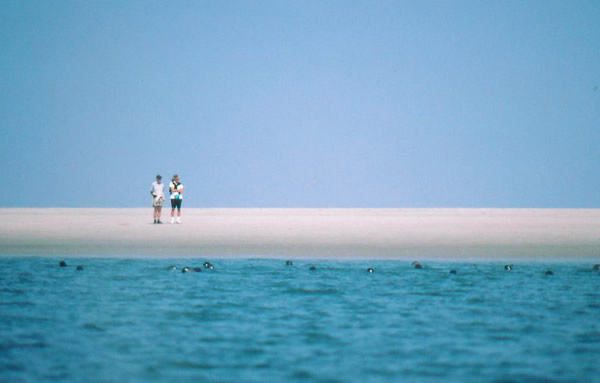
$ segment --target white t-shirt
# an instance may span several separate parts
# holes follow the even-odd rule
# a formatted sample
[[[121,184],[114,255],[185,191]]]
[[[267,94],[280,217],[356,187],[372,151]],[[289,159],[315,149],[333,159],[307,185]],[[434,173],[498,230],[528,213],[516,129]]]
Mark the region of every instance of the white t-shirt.
[[[170,199],[175,199],[182,200],[183,198],[182,194],[183,186],[181,183],[177,183],[177,192],[172,192],[171,190],[172,188],[176,188],[175,184],[172,180],[169,185],[170,195]]]
[[[158,197],[162,196],[164,199],[164,184],[162,183],[153,182],[153,183],[151,187],[151,191],[153,195],[155,198]]]

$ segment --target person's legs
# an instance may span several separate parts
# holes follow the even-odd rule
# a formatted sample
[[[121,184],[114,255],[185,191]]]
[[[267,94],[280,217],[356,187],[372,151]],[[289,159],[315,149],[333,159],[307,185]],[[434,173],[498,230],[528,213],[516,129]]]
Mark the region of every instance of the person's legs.
[[[176,200],[172,199],[171,200],[171,207],[172,205],[171,213],[171,223],[172,225],[175,221],[175,214],[176,204]]]
[[[178,200],[177,203],[177,222],[180,223],[181,223],[181,206],[182,200]]]
[[[156,211],[157,217],[157,222],[159,223],[163,223],[160,221],[162,210],[162,206],[158,206],[156,209],[158,210]]]

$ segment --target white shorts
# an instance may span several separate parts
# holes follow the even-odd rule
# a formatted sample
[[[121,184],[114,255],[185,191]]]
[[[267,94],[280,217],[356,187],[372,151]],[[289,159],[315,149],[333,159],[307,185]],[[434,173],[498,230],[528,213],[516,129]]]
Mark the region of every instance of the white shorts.
[[[163,207],[164,197],[160,196],[157,197],[153,197],[152,202],[152,206],[155,207]]]

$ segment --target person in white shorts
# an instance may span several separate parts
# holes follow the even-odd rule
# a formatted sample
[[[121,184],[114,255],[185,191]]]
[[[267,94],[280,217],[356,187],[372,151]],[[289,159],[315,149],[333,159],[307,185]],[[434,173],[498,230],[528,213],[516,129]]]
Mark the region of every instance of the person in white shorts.
[[[179,177],[176,173],[172,179],[171,183],[169,185],[170,197],[172,210],[171,211],[171,224],[175,223],[175,211],[177,208],[177,223],[180,224],[181,222],[181,207],[182,201],[183,185],[179,181]]]
[[[162,184],[161,179],[162,179],[161,175],[156,175],[156,181],[152,184],[150,192],[152,196],[152,205],[154,209],[153,215],[154,219],[154,224],[163,224],[160,220],[164,198],[164,184]]]

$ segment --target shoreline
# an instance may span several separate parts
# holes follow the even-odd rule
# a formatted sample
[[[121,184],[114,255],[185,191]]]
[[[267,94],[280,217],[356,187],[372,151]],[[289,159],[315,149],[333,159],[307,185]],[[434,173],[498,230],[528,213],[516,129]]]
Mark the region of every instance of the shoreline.
[[[355,258],[386,259],[494,260],[522,258],[539,259],[600,259],[600,209],[545,209],[425,208],[403,209],[376,208],[336,209],[306,208],[182,208],[182,224],[152,225],[152,208],[0,208],[0,255],[115,257],[204,257],[281,258],[286,257],[351,259]],[[170,209],[163,209],[163,221],[168,222]]]

